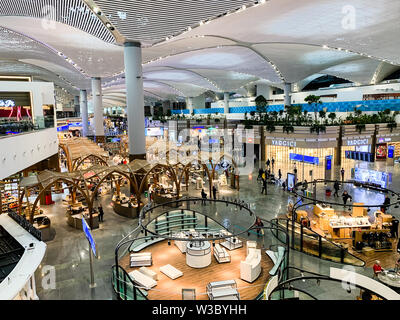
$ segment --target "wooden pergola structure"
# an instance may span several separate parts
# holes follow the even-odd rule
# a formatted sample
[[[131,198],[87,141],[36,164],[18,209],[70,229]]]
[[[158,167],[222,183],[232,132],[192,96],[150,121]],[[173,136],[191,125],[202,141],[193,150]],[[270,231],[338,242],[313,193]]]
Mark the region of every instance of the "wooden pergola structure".
[[[107,151],[101,148],[95,143],[89,139],[80,137],[79,138],[65,139],[60,140],[59,148],[64,151],[67,161],[67,167],[69,172],[79,170],[80,166],[86,161],[84,160],[91,159],[96,164],[108,166],[107,160],[109,156]]]

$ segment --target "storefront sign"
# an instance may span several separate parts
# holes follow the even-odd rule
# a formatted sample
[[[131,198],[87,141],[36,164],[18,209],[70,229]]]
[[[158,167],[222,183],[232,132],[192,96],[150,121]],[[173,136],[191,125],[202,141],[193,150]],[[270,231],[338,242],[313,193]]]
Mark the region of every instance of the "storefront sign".
[[[347,140],[347,146],[353,146],[368,145],[369,143],[369,139],[355,139],[353,140]]]
[[[393,140],[390,138],[379,138],[378,143],[383,143],[390,142]]]
[[[0,100],[0,107],[15,107],[16,105],[14,100]]]
[[[272,145],[277,146],[294,147],[296,147],[297,144],[296,141],[277,140],[272,140]]]

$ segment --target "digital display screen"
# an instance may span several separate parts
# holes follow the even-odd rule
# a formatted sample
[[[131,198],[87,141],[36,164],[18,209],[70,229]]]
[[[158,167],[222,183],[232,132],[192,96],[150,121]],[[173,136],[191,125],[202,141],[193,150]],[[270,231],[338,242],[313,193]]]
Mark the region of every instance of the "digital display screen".
[[[295,186],[295,175],[291,173],[288,173],[287,176],[288,185],[287,187],[289,191],[293,190]]]
[[[295,161],[307,163],[317,165],[319,165],[319,158],[317,157],[307,156],[298,154],[290,153],[290,160]]]
[[[376,148],[376,158],[379,160],[385,160],[387,157],[387,144],[378,144]]]
[[[332,156],[326,156],[326,170],[331,170],[332,168]]]
[[[346,159],[359,160],[359,161],[374,162],[374,155],[371,153],[366,152],[350,151],[345,151],[345,155]]]
[[[389,159],[393,159],[394,158],[395,146],[392,146],[392,145],[388,147],[388,157]]]
[[[390,176],[388,173],[384,172],[358,168],[355,168],[354,175],[355,180],[361,182],[367,182],[379,185],[383,188],[387,188],[388,181],[390,180]]]

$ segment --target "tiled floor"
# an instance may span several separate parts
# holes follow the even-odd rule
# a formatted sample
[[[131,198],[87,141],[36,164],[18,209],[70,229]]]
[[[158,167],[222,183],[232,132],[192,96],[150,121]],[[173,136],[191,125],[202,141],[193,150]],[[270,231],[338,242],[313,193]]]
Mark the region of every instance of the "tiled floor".
[[[92,231],[98,247],[99,259],[94,260],[95,281],[98,286],[94,289],[89,288],[90,275],[89,268],[88,243],[83,233],[68,226],[66,222],[65,210],[58,195],[55,206],[43,207],[50,218],[56,234],[54,240],[47,243],[48,247],[41,267],[48,265],[56,267],[56,289],[43,289],[42,282],[42,275],[40,269],[36,272],[36,280],[39,299],[77,299],[81,300],[98,299],[114,299],[111,284],[111,268],[115,260],[114,252],[116,244],[130,231],[137,227],[137,220],[132,220],[118,216],[113,211],[110,205],[110,196],[104,196],[101,200],[105,213],[104,222],[98,230]],[[221,192],[221,196],[228,198],[239,198],[250,204],[253,211],[259,216],[269,220],[286,212],[286,208],[290,195],[277,186],[269,185],[267,195],[261,194],[261,185],[257,180],[258,165],[252,176],[242,176],[240,182],[240,193],[227,189]],[[324,274],[328,274],[330,266],[342,267],[337,264],[324,261],[292,251],[289,264],[311,271]],[[328,298],[347,299],[351,296],[339,285],[324,284],[324,286],[313,290],[314,295],[319,298]],[[382,202],[382,195],[374,192],[366,192],[351,188],[349,192],[353,195],[355,202],[360,201]],[[385,170],[391,172],[393,176],[391,188],[395,190],[400,190],[400,180],[395,178],[400,176],[400,165],[389,167]],[[360,165],[385,171],[384,163],[366,164]],[[274,168],[276,172],[280,166],[284,175],[293,168],[286,168],[277,161]],[[399,209],[392,209],[391,213],[399,219],[400,215]],[[371,276],[371,270],[364,270],[358,267],[357,271]],[[191,190],[190,195],[200,196],[200,191]],[[324,189],[320,188],[318,197],[324,197]],[[339,178],[339,168],[334,168],[335,177]],[[346,178],[349,178],[350,170],[346,168]],[[208,206],[203,210],[209,210]]]

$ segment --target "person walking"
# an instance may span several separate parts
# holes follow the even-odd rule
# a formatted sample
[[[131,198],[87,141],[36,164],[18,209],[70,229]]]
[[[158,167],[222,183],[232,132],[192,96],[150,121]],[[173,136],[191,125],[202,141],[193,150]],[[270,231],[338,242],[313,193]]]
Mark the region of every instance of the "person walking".
[[[264,172],[262,168],[260,168],[258,174],[257,181],[258,181],[262,180],[262,176]]]
[[[280,168],[278,171],[278,177],[280,181],[282,177],[282,173]]]
[[[338,192],[340,188],[340,185],[337,179],[334,184],[334,188],[335,192],[334,193],[334,197],[339,197],[339,196]]]
[[[262,221],[258,216],[254,225],[256,227],[257,237],[259,237],[263,234],[262,229],[261,229],[264,225]]]
[[[104,213],[103,208],[101,204],[99,204],[98,209],[99,214],[98,219],[99,217],[99,222],[104,222],[103,216],[104,218]]]
[[[274,170],[275,159],[273,157],[271,161],[272,166],[272,170]]]
[[[346,208],[347,202],[350,199],[351,202],[353,200],[351,196],[350,196],[346,190],[343,193],[342,197],[343,201],[343,202]]]
[[[206,205],[206,201],[205,200],[207,199],[207,195],[204,190],[203,188],[201,192],[202,201],[202,205]]]
[[[343,167],[341,170],[341,175],[342,185],[344,181],[345,171]]]
[[[268,169],[270,165],[270,159],[268,158],[266,162],[266,165]]]
[[[286,191],[286,183],[285,179],[282,183],[283,192],[284,191]]]
[[[390,197],[387,195],[386,195],[383,205],[384,213],[387,213],[391,203]]]
[[[261,194],[264,194],[264,190],[265,192],[265,196],[267,193],[267,179],[263,179],[262,185],[263,183]]]
[[[213,185],[212,191],[213,193],[213,197],[215,201],[217,198],[217,189],[215,185]]]

